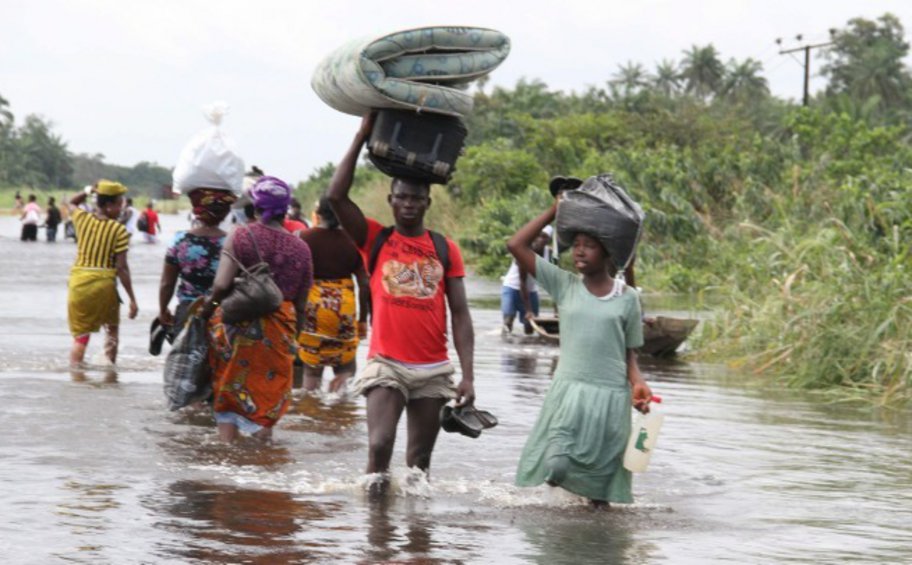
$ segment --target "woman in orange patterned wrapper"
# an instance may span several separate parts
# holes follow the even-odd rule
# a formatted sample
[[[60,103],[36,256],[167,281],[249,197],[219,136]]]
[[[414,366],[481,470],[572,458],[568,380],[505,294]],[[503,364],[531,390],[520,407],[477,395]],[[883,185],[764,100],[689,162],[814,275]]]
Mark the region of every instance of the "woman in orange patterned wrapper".
[[[316,212],[317,226],[302,233],[301,238],[311,247],[314,264],[314,284],[309,293],[302,330],[298,336],[299,358],[304,364],[304,389],[313,391],[320,386],[324,368],[331,367],[335,376],[329,385],[329,392],[338,392],[356,371],[355,356],[359,340],[366,337],[369,306],[369,292],[366,273],[361,255],[349,236],[343,230],[324,196],[319,202]],[[357,280],[359,305],[356,313],[354,276]]]
[[[291,397],[293,363],[297,348],[295,337],[301,328],[308,292],[312,282],[312,264],[309,246],[282,227],[292,192],[284,181],[265,175],[249,190],[257,218],[255,222],[236,228],[224,245],[212,290],[197,314],[208,320],[209,342],[209,363],[212,371],[213,409],[221,441],[232,442],[241,432],[262,440],[270,440],[273,427],[288,409]],[[229,293],[239,269],[237,261],[248,268],[262,261],[268,264],[273,279],[283,295],[283,302],[277,311],[255,320],[231,324],[223,320],[220,303]]]

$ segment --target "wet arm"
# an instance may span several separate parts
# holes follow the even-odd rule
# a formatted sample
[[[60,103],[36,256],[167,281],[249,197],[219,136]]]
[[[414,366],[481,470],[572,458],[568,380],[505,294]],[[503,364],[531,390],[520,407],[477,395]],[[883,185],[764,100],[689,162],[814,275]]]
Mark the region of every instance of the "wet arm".
[[[467,301],[464,282],[463,278],[447,278],[446,283],[446,292],[452,320],[453,335],[454,345],[458,355],[462,373],[462,378],[457,391],[457,404],[462,405],[471,405],[475,400],[474,383],[474,331]]]
[[[327,194],[331,207],[343,228],[349,235],[358,247],[363,247],[367,237],[367,222],[362,211],[350,198],[349,193],[354,177],[355,168],[362,148],[368,137],[372,126],[372,116],[365,116],[359,129],[351,145],[336,170],[330,182]]]
[[[535,267],[536,255],[531,246],[533,242],[543,229],[555,219],[557,207],[557,200],[554,204],[542,214],[525,225],[514,234],[507,243],[507,248],[516,260],[520,270],[535,276],[536,272]]]
[[[131,275],[127,259],[127,252],[123,251],[115,255],[115,259],[116,275],[128,296],[130,300],[130,319],[135,318],[138,309],[132,285]]]
[[[302,285],[294,300],[294,306],[296,318],[295,329],[296,340],[303,328],[306,316],[305,314],[310,285]]]
[[[234,279],[237,274],[238,270],[237,264],[225,252],[233,253],[233,233],[226,241],[223,251],[220,257],[219,264],[213,284],[212,292],[206,299],[199,311],[199,315],[204,318],[210,318],[217,305],[228,295],[232,287]]]
[[[179,274],[179,267],[165,261],[160,283],[159,294],[159,319],[164,323],[168,323],[171,317],[168,307],[176,287]]]
[[[359,322],[367,324],[370,311],[370,296],[369,279],[365,268],[362,266],[356,270],[354,274],[356,278],[358,286],[359,314]]]
[[[627,377],[631,387],[633,404],[636,409],[644,413],[649,413],[649,403],[652,397],[652,392],[642,375],[638,366],[636,350],[632,349],[627,349]]]
[[[308,247],[306,266],[303,275],[303,283],[294,299],[294,305],[296,316],[296,325],[295,336],[298,336],[302,330],[305,322],[305,317],[306,307],[310,290],[314,283],[313,270],[313,261],[309,246]]]
[[[71,212],[77,208],[81,205],[87,200],[88,196],[87,192],[79,192],[70,199],[67,204],[68,210]]]

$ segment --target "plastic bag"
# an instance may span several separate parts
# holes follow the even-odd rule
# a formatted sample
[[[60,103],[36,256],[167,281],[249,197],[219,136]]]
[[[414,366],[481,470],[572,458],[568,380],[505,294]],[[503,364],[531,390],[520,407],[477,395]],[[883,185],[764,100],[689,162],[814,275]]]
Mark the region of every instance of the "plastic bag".
[[[212,391],[208,362],[208,349],[206,321],[198,316],[192,316],[176,338],[166,358],[164,370],[164,391],[169,410],[175,410],[206,399],[211,395]]]
[[[563,191],[558,206],[556,224],[559,243],[563,246],[570,247],[576,234],[582,232],[597,238],[608,251],[613,262],[620,272],[627,268],[633,257],[641,235],[643,222],[645,215],[639,205],[631,199],[620,185],[616,183],[610,174],[606,173],[587,178],[578,189]]]
[[[173,191],[177,193],[185,193],[195,188],[208,188],[230,190],[240,196],[244,171],[244,164],[237,151],[234,143],[219,127],[229,107],[223,102],[217,102],[203,109],[205,116],[212,126],[196,134],[182,150],[172,175]]]

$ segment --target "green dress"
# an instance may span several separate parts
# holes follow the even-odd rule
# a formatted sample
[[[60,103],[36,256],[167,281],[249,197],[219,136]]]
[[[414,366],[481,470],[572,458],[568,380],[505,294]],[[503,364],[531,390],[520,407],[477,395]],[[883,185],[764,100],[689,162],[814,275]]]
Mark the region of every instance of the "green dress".
[[[631,413],[631,394],[627,375],[626,350],[642,346],[643,338],[640,303],[637,292],[628,286],[622,294],[606,300],[589,293],[578,275],[562,270],[537,256],[536,261],[536,279],[551,295],[560,310],[560,359],[536,423],[526,443],[518,467],[516,481],[517,486],[536,486],[548,480],[571,492],[591,499],[624,503],[632,502],[631,473],[622,466],[623,456],[630,431]]]

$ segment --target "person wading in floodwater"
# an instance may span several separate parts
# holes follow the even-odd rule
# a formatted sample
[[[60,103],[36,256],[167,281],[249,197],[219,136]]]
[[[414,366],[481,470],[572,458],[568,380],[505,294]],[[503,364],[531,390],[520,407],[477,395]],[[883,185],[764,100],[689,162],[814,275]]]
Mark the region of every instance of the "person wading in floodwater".
[[[355,392],[366,396],[369,447],[367,473],[381,475],[368,486],[372,495],[385,494],[389,483],[388,471],[398,423],[403,411],[407,410],[408,445],[406,451],[406,465],[427,472],[440,426],[440,409],[449,400],[455,398],[459,404],[472,404],[475,398],[473,363],[474,337],[463,278],[465,274],[461,254],[455,243],[427,230],[423,218],[431,203],[429,185],[424,182],[402,178],[393,179],[388,197],[395,223],[392,230],[367,217],[348,196],[358,156],[372,129],[372,118],[366,115],[354,140],[333,176],[327,195],[332,208],[344,228],[364,255],[376,257],[369,273],[372,305],[372,324],[367,365],[353,383]],[[455,371],[447,355],[447,302],[452,320],[454,342],[462,370],[462,379],[457,387],[451,378]]]
[[[68,203],[77,238],[77,257],[69,277],[68,312],[69,327],[74,339],[70,357],[71,368],[78,369],[82,366],[90,335],[103,327],[105,331],[104,353],[109,362],[114,366],[117,357],[119,328],[119,298],[115,280],[120,281],[129,298],[129,318],[134,319],[139,311],[133,291],[127,256],[129,245],[129,235],[123,225],[117,221],[122,209],[127,188],[119,183],[102,180],[82,193],[75,195]],[[86,200],[91,190],[96,194],[95,212],[86,212],[80,207]]]
[[[522,227],[506,244],[520,268],[533,276],[560,308],[561,333],[559,362],[536,423],[523,449],[516,476],[517,486],[535,486],[546,483],[588,498],[594,507],[605,507],[611,502],[632,503],[632,475],[622,464],[624,451],[630,434],[632,405],[646,414],[652,394],[638,367],[635,349],[643,345],[642,317],[637,291],[614,277],[617,270],[608,251],[596,236],[581,232],[573,234],[571,251],[577,273],[571,273],[551,264],[532,249],[533,242],[556,217],[557,200],[548,210]]]

